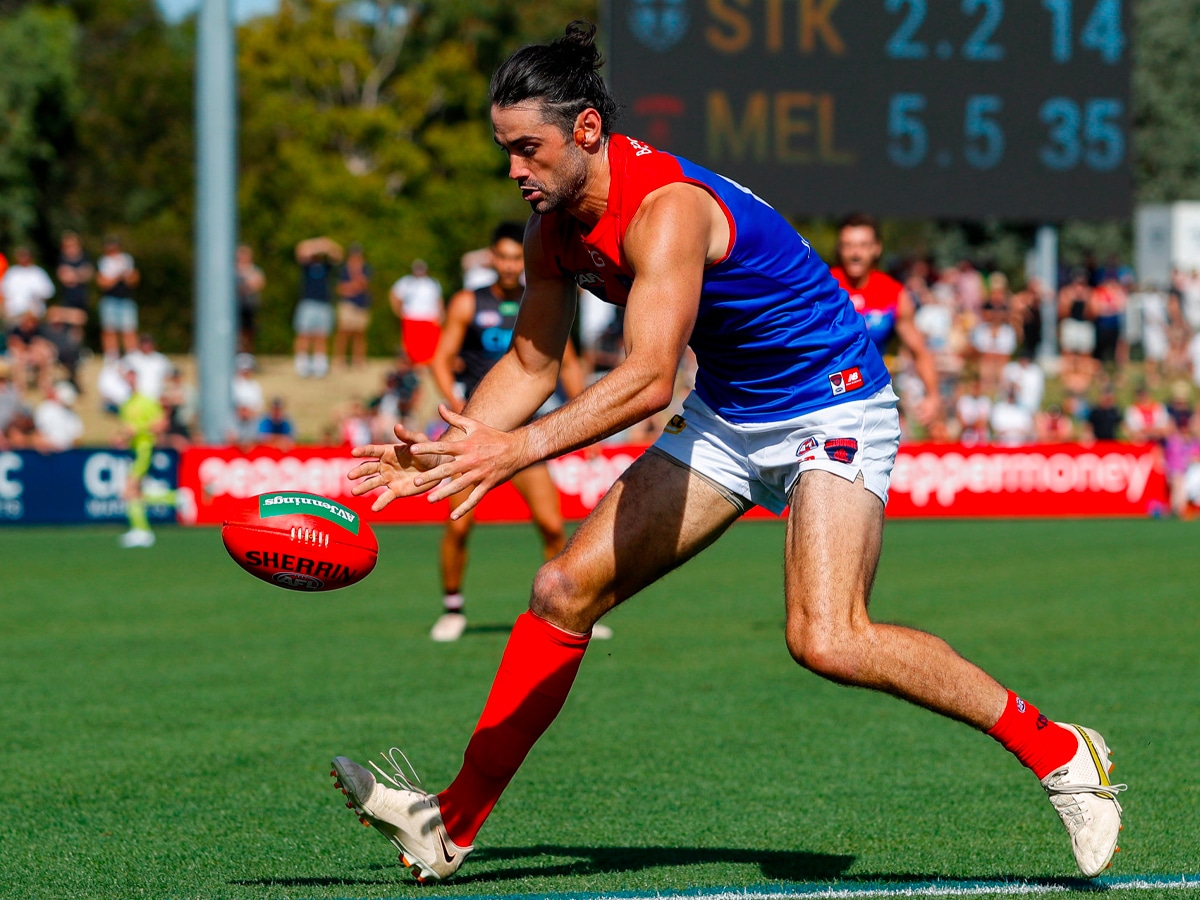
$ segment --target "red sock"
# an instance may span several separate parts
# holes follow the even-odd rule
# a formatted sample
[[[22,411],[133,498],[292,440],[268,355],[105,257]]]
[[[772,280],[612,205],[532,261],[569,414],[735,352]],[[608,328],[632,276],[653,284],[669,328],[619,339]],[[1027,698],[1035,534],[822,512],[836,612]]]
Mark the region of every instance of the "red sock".
[[[1047,719],[1036,707],[1009,691],[1006,707],[999,720],[987,733],[1013,754],[1040,779],[1066,764],[1077,752],[1077,739],[1072,732]]]
[[[527,611],[516,620],[480,720],[464,754],[464,765],[450,786],[438,795],[447,832],[459,846],[469,846],[535,742],[539,739],[563,707],[591,636],[580,636],[562,630]]]

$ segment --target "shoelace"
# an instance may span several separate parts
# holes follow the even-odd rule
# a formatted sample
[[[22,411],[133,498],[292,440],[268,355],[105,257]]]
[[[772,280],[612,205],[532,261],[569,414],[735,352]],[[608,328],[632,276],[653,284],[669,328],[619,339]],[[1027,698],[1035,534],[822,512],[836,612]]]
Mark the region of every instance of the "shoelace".
[[[1119,814],[1124,812],[1115,795],[1129,788],[1126,784],[1095,785],[1085,784],[1063,784],[1061,779],[1044,785],[1045,789],[1052,803],[1060,813],[1071,819],[1072,823],[1078,825],[1083,823],[1083,812],[1078,802],[1071,797],[1063,795],[1095,794],[1114,803]],[[1067,770],[1064,769],[1054,774],[1065,776]]]
[[[422,783],[412,764],[398,747],[392,747],[386,752],[381,752],[380,755],[393,771],[391,775],[386,772],[372,760],[368,760],[369,765],[384,779],[399,789],[413,791],[424,792]],[[398,754],[406,766],[402,767],[396,759],[394,754]]]

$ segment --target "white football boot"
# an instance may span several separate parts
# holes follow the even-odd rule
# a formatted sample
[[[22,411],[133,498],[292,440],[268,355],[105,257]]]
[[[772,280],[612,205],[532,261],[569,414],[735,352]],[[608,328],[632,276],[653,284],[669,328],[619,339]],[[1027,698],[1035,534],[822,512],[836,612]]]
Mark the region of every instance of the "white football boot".
[[[1128,789],[1126,784],[1113,784],[1108,777],[1114,766],[1109,759],[1111,752],[1101,735],[1094,730],[1073,724],[1057,723],[1077,736],[1078,751],[1067,764],[1046,776],[1041,782],[1070,836],[1074,855],[1078,866],[1086,877],[1095,877],[1111,865],[1121,827],[1122,808],[1116,797],[1117,793]]]
[[[430,632],[431,639],[436,642],[453,642],[459,640],[466,629],[467,621],[464,613],[455,611],[446,611],[436,621]]]
[[[610,627],[601,623],[597,623],[593,625],[591,632],[591,638],[599,640],[608,640],[612,638],[614,633]]]
[[[147,548],[152,547],[155,543],[155,536],[153,532],[145,529],[132,529],[120,536],[119,543],[122,548]]]
[[[453,875],[474,847],[460,847],[449,836],[444,825],[437,796],[423,790],[406,757],[396,747],[381,755],[394,771],[394,777],[370,762],[380,776],[397,787],[393,788],[380,783],[369,770],[343,756],[333,758],[331,775],[335,778],[335,787],[348,797],[347,806],[357,812],[363,824],[372,826],[385,835],[400,851],[400,862],[421,882],[445,879]],[[395,759],[397,752],[409,767],[406,775]]]

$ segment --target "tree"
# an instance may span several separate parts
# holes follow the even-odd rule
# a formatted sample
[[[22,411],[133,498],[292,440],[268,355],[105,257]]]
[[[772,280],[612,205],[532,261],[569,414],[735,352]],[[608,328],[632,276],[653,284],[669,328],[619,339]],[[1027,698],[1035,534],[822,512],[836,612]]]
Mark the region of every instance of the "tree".
[[[0,121],[0,243],[32,242],[48,251],[64,200],[67,180],[62,151],[75,142],[75,119],[82,101],[75,63],[77,30],[74,18],[66,9],[26,6],[9,18],[0,22]]]
[[[1139,0],[1133,7],[1135,16],[1133,141],[1135,154],[1135,180],[1138,200],[1142,202],[1165,202],[1200,199],[1200,67],[1195,59],[1200,43],[1200,3],[1195,0]]]
[[[553,36],[569,18],[564,3],[513,4],[496,2],[353,2],[349,0],[285,0],[279,14],[249,23],[239,31],[239,66],[242,129],[240,202],[242,239],[257,249],[269,279],[264,303],[262,340],[277,351],[287,346],[296,280],[292,251],[297,241],[319,234],[362,243],[376,271],[375,294],[380,302],[389,282],[407,272],[413,258],[424,257],[449,291],[459,286],[458,256],[485,243],[495,221],[529,214],[507,180],[503,157],[492,143],[487,104],[487,83],[494,65],[520,43]],[[372,352],[395,352],[398,328],[391,315],[376,315],[370,334]],[[561,13],[549,35],[520,31],[522,21],[541,21],[551,8]]]

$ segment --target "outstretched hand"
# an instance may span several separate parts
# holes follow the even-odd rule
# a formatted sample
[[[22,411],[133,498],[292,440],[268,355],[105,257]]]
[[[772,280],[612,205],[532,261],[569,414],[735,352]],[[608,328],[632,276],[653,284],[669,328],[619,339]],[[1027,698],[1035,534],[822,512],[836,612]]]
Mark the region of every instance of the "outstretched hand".
[[[456,520],[474,508],[488,491],[512,477],[529,463],[523,461],[524,439],[520,433],[501,431],[453,411],[442,403],[438,412],[454,431],[455,438],[432,441],[425,435],[409,431],[399,424],[394,428],[398,444],[356,446],[351,455],[366,460],[347,475],[357,482],[351,490],[356,497],[384,487],[372,506],[373,511],[382,510],[394,499],[428,493],[428,502],[436,502],[469,490],[468,498],[450,514]]]
[[[438,457],[428,457],[412,452],[413,444],[428,441],[427,435],[407,430],[403,425],[396,425],[394,429],[398,444],[370,444],[352,448],[351,456],[365,460],[348,473],[347,477],[356,482],[352,488],[352,495],[361,496],[379,488],[384,488],[372,505],[371,509],[377,513],[397,498],[413,496],[428,491],[434,482],[415,484],[416,476],[434,467],[439,461]]]

